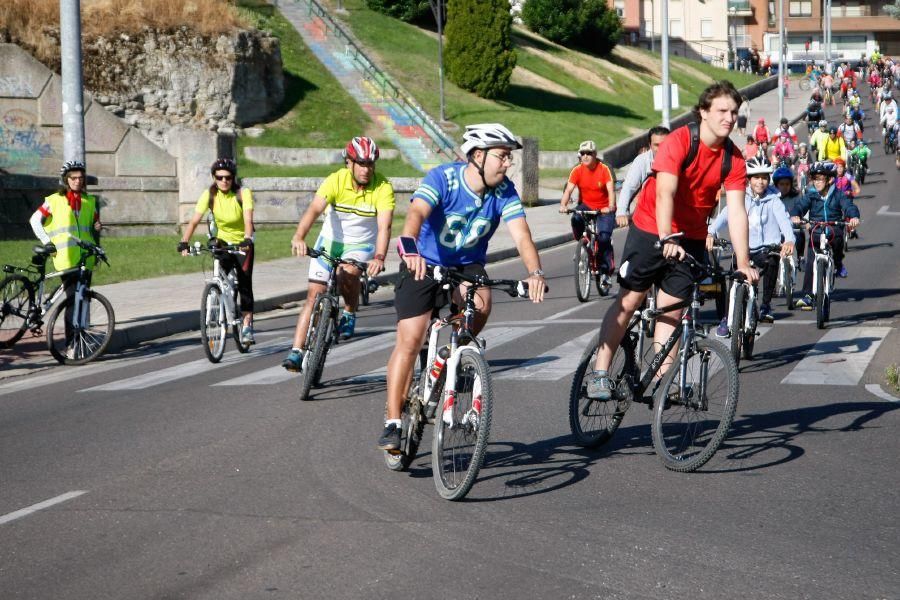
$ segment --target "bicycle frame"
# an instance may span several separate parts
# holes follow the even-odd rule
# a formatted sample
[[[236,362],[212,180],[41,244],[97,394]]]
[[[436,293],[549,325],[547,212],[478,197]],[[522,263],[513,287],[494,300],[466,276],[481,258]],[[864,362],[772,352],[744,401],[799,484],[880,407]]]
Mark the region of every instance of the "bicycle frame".
[[[231,269],[223,275],[220,259],[215,256],[213,266],[213,274],[211,278],[207,279],[207,283],[214,283],[218,285],[222,291],[222,295],[224,302],[227,322],[229,326],[232,326],[240,320],[241,316],[238,312],[235,301],[236,285],[236,276]],[[208,322],[211,316],[209,312],[215,309],[214,307],[208,305],[207,309],[208,313],[206,316]]]
[[[832,249],[824,232],[820,236],[820,241],[819,248],[814,250],[816,256],[813,267],[813,283],[812,292],[815,297],[819,293],[818,286],[819,275],[824,268],[825,270],[825,287],[824,294],[829,298],[833,290],[834,274],[834,265]]]
[[[747,291],[747,300],[744,307],[743,324],[742,332],[749,333],[751,330],[750,325],[752,316],[752,312],[756,303],[757,292],[755,286],[743,281],[734,280],[731,285],[729,291],[729,311],[727,323],[729,328],[732,332],[732,336],[738,333],[732,329],[737,316],[735,313],[736,297],[738,290],[741,286],[745,287]]]

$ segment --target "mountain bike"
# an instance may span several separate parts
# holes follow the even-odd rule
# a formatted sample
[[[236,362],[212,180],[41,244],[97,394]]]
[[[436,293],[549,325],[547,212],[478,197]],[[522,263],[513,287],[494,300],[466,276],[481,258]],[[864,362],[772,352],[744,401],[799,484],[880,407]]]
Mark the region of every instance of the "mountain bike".
[[[865,181],[866,171],[866,167],[856,154],[848,153],[848,162],[847,166],[848,170],[857,182],[861,185],[863,185]]]
[[[812,225],[809,233],[811,249],[815,254],[813,265],[812,295],[815,299],[816,321],[817,329],[823,329],[830,318],[830,302],[834,287],[835,269],[831,239],[835,233],[833,228],[839,227],[846,228],[847,223],[843,221],[820,221],[814,222],[800,221]],[[812,242],[817,229],[822,229],[818,247]]]
[[[780,260],[778,278],[775,289],[775,294],[784,297],[786,302],[786,306],[788,310],[794,310],[795,306],[794,299],[794,294],[796,287],[796,283],[799,276],[799,263],[795,252],[786,256],[782,256]]]
[[[646,404],[654,411],[651,427],[654,449],[667,469],[682,472],[696,471],[711,458],[724,440],[733,420],[738,400],[738,371],[736,361],[721,343],[708,339],[705,329],[699,322],[699,310],[704,298],[699,286],[704,278],[721,276],[718,264],[703,265],[686,254],[685,259],[695,274],[690,298],[660,308],[635,311],[608,370],[613,387],[611,400],[592,400],[586,396],[587,376],[594,364],[600,341],[598,333],[582,356],[573,378],[569,402],[570,427],[577,443],[585,447],[600,447],[612,438],[633,401]],[[669,338],[648,361],[637,355],[637,349],[646,335],[647,324],[667,312],[681,309],[681,318]],[[730,270],[727,277],[738,278],[743,275]],[[662,239],[658,245],[680,235],[674,234]]]
[[[585,225],[583,234],[577,245],[573,259],[574,264],[576,296],[580,302],[586,302],[589,298],[591,281],[593,277],[599,296],[604,297],[608,295],[612,284],[609,273],[601,273],[600,267],[601,261],[601,250],[596,229],[596,217],[600,215],[602,211],[570,209],[567,214],[578,213],[582,218]],[[610,272],[614,272],[614,259],[611,258]]]
[[[748,360],[752,359],[755,340],[758,335],[759,311],[757,286],[738,279],[733,279],[729,288],[729,300],[728,325],[731,336],[730,350],[737,365],[742,357]],[[769,244],[758,250],[768,250],[768,256],[779,256],[779,271],[784,270],[780,244]],[[788,303],[792,303],[793,288],[792,275],[787,275],[791,281],[789,288],[791,296]]]
[[[210,253],[213,257],[213,273],[211,278],[207,280],[201,297],[200,316],[200,332],[205,354],[210,362],[218,363],[223,357],[229,332],[233,338],[240,353],[248,353],[251,344],[246,344],[241,340],[242,316],[239,310],[236,265],[226,270],[222,265],[222,260],[229,256],[242,256],[246,254],[236,245],[224,245],[214,242],[204,248],[198,241],[189,251],[191,255],[198,256],[204,252]]]
[[[46,319],[46,341],[49,352],[60,364],[79,365],[86,364],[101,355],[107,348],[114,332],[115,318],[111,304],[103,295],[90,289],[89,284],[91,270],[85,265],[92,256],[110,265],[102,247],[73,237],[74,241],[82,250],[78,265],[70,269],[46,273],[46,262],[50,255],[46,247],[38,245],[33,248],[32,264],[26,267],[4,264],[3,271],[10,274],[0,284],[0,348],[11,348],[29,329],[34,336],[40,336]],[[46,292],[45,283],[47,279],[73,274],[78,274],[73,295],[68,298],[61,282],[50,292]]]
[[[329,278],[325,292],[319,294],[313,299],[314,305],[306,335],[305,349],[301,370],[299,398],[302,402],[308,400],[310,389],[319,384],[327,355],[332,345],[338,343],[338,328],[342,303],[337,286],[337,277],[340,265],[350,265],[365,272],[368,267],[367,263],[332,256],[325,251],[309,248],[308,255],[312,258],[320,258],[331,265],[332,276]]]
[[[463,309],[442,318],[437,315],[430,326],[427,344],[420,352],[418,369],[414,374],[403,405],[400,448],[394,451],[385,451],[384,457],[387,467],[398,472],[407,469],[415,457],[427,422],[434,420],[439,404],[441,409],[432,438],[432,465],[435,485],[440,497],[449,500],[459,500],[465,497],[473,485],[484,460],[489,436],[494,401],[490,370],[485,354],[485,342],[471,331],[476,312],[475,297],[477,288],[489,287],[504,291],[512,297],[528,298],[528,284],[520,281],[492,279],[479,275],[467,276],[455,270],[433,267],[432,276],[450,290],[466,283]],[[438,348],[439,333],[446,328],[451,328],[449,345]]]

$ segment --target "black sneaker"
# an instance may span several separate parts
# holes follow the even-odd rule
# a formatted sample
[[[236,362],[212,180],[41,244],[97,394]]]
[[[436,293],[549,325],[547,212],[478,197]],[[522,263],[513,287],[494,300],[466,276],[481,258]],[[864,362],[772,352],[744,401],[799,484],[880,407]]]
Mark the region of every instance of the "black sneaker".
[[[393,423],[385,426],[382,436],[378,439],[378,447],[383,450],[390,451],[399,449],[400,445],[400,438],[401,432],[400,427]]]

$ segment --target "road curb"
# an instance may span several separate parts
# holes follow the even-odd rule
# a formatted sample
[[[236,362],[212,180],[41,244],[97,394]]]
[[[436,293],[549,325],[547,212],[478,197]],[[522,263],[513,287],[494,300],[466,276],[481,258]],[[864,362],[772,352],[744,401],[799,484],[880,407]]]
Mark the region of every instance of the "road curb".
[[[145,342],[186,332],[199,330],[198,310],[176,312],[165,316],[140,319],[117,326],[106,352],[112,353],[136,347]],[[255,313],[262,313],[278,309],[289,303],[297,302],[307,299],[307,289],[301,289],[263,298],[255,298]],[[573,239],[571,233],[565,233],[535,241],[535,246],[540,250],[561,245]],[[517,256],[519,251],[514,247],[489,252],[486,259],[489,264]],[[394,283],[399,275],[399,270],[376,277],[375,281],[382,285]],[[198,288],[198,306],[201,292]]]

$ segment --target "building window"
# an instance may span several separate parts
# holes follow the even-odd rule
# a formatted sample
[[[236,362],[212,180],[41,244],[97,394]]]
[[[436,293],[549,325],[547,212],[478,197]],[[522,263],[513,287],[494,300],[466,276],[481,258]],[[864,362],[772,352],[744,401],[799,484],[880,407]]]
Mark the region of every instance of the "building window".
[[[615,9],[617,14],[620,19],[624,19],[625,15],[625,0],[615,0]]]
[[[812,16],[812,0],[790,0],[789,7],[789,17],[808,17]]]
[[[654,35],[654,33],[652,30],[652,21],[649,19],[644,19],[642,25],[642,36],[647,37]]]
[[[713,31],[712,20],[703,19],[700,23],[700,32],[702,38],[713,38]]]
[[[859,51],[861,52],[866,50],[866,35],[835,35],[832,39],[835,49],[849,51]]]
[[[768,3],[768,26],[775,26],[776,17],[775,0],[770,0]]]
[[[670,22],[670,30],[669,35],[674,38],[683,38],[683,32],[682,21],[679,19],[672,19]]]

